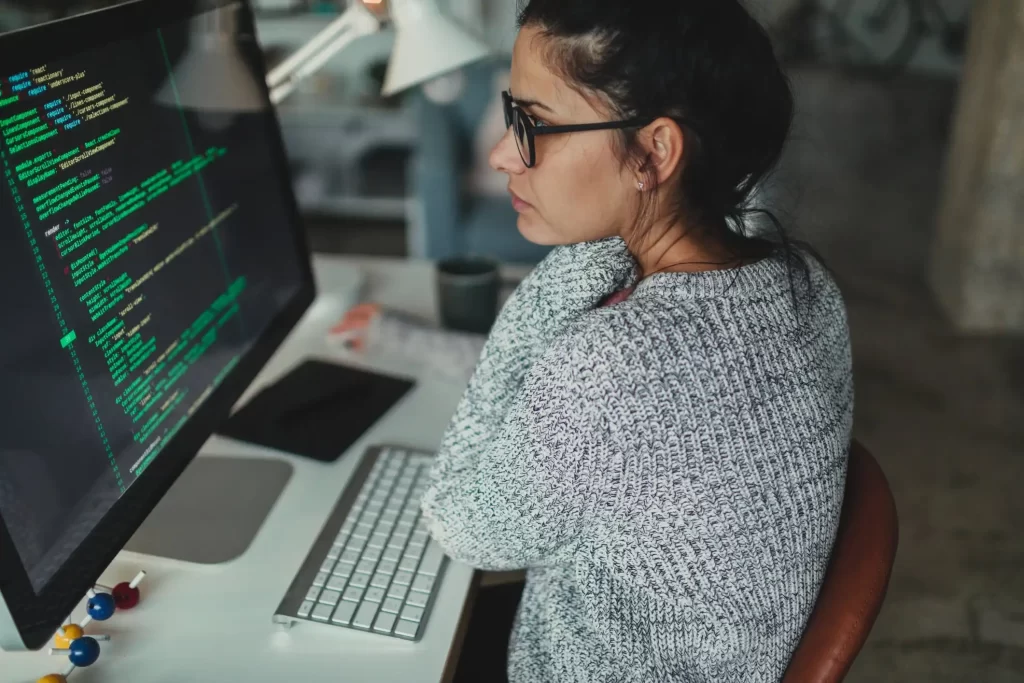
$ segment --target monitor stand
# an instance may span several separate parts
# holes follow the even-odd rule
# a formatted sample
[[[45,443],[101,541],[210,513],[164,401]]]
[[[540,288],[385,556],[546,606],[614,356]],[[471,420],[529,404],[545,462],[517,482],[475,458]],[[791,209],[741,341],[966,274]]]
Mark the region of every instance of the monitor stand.
[[[220,564],[236,559],[248,549],[292,475],[294,467],[285,460],[264,458],[201,456],[194,459],[126,545],[128,551],[199,564]],[[238,486],[238,481],[244,481],[246,486]]]

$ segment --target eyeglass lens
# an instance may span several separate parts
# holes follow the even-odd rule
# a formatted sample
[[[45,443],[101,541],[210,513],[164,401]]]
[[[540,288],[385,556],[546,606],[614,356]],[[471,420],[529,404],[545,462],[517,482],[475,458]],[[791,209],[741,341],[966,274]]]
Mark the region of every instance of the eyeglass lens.
[[[521,158],[528,167],[532,165],[532,157],[527,127],[528,125],[521,111],[515,107],[511,98],[507,93],[503,93],[506,125],[512,129]]]

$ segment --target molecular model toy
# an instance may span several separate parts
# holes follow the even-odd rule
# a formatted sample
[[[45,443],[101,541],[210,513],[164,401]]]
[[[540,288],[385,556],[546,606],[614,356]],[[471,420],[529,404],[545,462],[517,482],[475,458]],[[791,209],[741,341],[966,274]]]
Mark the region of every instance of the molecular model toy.
[[[67,655],[69,660],[69,666],[64,672],[50,674],[39,679],[36,683],[67,683],[67,678],[76,668],[92,666],[100,657],[99,641],[110,641],[110,635],[85,634],[83,629],[93,621],[105,621],[111,618],[118,609],[124,610],[131,609],[139,603],[140,593],[138,587],[146,575],[144,571],[140,571],[131,582],[123,582],[112,588],[98,585],[88,591],[87,614],[79,624],[70,623],[64,624],[54,638],[54,647],[49,650],[49,655]]]

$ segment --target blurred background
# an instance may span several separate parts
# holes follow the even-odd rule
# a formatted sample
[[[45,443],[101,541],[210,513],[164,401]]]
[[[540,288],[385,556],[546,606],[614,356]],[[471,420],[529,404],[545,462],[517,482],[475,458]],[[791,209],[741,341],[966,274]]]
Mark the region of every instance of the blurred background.
[[[1024,681],[1024,497],[1018,489],[1024,472],[1024,0],[750,0],[753,10],[771,31],[796,87],[798,114],[788,154],[762,197],[792,231],[813,242],[836,272],[850,308],[856,378],[856,435],[879,459],[891,481],[901,517],[900,547],[886,605],[849,681]],[[534,264],[546,253],[518,236],[503,177],[487,170],[487,152],[504,130],[498,93],[507,86],[509,56],[515,35],[515,0],[443,0],[442,10],[487,41],[495,57],[396,98],[378,96],[393,38],[389,30],[356,40],[279,108],[299,201],[315,251],[384,257],[434,259],[466,251],[487,252],[509,263]],[[308,0],[257,0],[259,38],[272,64],[301,45],[344,9],[344,3]],[[116,3],[111,0],[0,0],[0,32]]]

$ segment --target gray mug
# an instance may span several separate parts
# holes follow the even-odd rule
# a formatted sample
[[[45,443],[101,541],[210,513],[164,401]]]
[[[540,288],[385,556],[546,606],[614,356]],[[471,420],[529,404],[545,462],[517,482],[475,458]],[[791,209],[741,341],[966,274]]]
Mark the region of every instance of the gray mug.
[[[500,266],[498,262],[484,257],[470,256],[461,256],[442,260],[437,264],[436,277],[437,295],[442,325],[447,329],[463,332],[487,334],[495,322],[498,312],[501,283]]]

